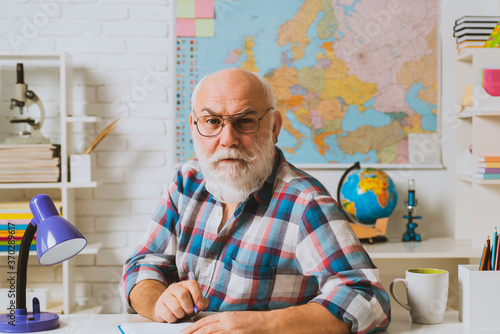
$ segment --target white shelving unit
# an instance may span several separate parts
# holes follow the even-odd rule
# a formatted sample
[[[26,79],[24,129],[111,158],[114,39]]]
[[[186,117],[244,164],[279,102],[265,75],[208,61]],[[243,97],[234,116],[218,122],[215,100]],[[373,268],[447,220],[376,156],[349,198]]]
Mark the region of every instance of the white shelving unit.
[[[0,52],[0,72],[15,69],[17,63],[23,63],[25,71],[25,81],[29,85],[30,69],[53,71],[58,71],[58,79],[48,83],[58,91],[58,99],[57,104],[59,109],[58,120],[59,140],[58,142],[61,146],[61,181],[56,183],[0,183],[0,189],[60,189],[60,199],[62,203],[63,217],[75,224],[75,216],[74,193],[76,188],[92,188],[97,186],[97,182],[79,183],[73,183],[69,180],[68,151],[68,123],[81,123],[96,122],[98,118],[90,116],[70,116],[72,105],[72,65],[71,56],[63,52],[32,53],[28,52],[18,53]],[[76,305],[74,293],[74,263],[70,260],[62,263],[62,286],[63,292],[62,309],[56,310],[65,314],[71,314]],[[100,245],[96,244],[87,246],[82,254],[95,254],[99,251]],[[28,263],[32,266],[37,259],[33,258]],[[5,87],[7,81],[4,77],[1,85]],[[13,75],[12,84],[16,83]],[[43,98],[39,93],[40,98],[43,104]],[[9,201],[7,197],[1,201]],[[53,75],[48,77],[54,79]]]
[[[500,221],[496,220],[500,203],[500,180],[485,180],[475,178],[475,167],[472,168],[472,175],[463,175],[464,167],[462,160],[462,155],[467,148],[472,145],[473,160],[477,161],[477,156],[500,156],[500,98],[489,95],[482,86],[482,72],[483,68],[500,69],[500,49],[484,49],[480,48],[458,57],[456,63],[456,85],[455,92],[457,106],[461,102],[466,85],[473,85],[473,104],[456,117],[456,138],[455,142],[456,172],[455,188],[456,192],[455,218],[456,222],[455,239],[470,240],[472,247],[479,249],[484,245],[487,236],[492,234],[496,226],[500,227]]]
[[[435,238],[425,239],[420,242],[403,242],[399,239],[392,239],[385,243],[371,244],[363,244],[365,249],[373,260],[384,259],[458,259],[478,259],[481,255],[479,251],[471,247],[471,242],[467,240],[456,240],[450,237],[445,238]]]

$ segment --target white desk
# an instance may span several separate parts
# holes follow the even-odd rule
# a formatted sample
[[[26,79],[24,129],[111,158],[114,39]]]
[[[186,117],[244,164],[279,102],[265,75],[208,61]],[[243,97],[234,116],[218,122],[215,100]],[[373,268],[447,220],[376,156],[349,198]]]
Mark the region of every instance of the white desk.
[[[126,322],[147,322],[148,320],[138,315],[116,314],[90,314],[86,315],[82,314],[76,315],[64,315],[60,317],[61,326],[56,330],[41,332],[37,333],[66,334],[74,333],[83,334],[120,334],[118,326]],[[422,325],[412,324],[408,312],[400,311],[394,311],[391,324],[386,332],[380,333],[397,334],[405,333],[440,334],[446,333],[461,334],[488,334],[499,333],[500,329],[470,329],[458,321],[458,311],[448,311],[442,324],[434,325]]]

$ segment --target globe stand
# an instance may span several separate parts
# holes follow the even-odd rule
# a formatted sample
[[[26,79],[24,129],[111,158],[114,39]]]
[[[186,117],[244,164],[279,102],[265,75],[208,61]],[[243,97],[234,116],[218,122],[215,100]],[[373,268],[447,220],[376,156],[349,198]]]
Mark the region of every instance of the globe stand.
[[[381,218],[377,220],[374,226],[369,226],[353,223],[351,221],[350,225],[352,229],[358,238],[363,243],[367,243],[372,244],[374,243],[385,242],[389,239],[385,236],[387,228],[388,222],[388,217],[385,218]]]

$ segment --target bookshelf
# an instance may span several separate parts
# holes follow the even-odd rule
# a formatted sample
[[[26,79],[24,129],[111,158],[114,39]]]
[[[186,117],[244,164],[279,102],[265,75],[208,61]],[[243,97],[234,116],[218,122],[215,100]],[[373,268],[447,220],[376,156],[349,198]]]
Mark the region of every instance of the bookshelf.
[[[46,120],[41,130],[44,135],[54,143],[60,144],[61,174],[60,182],[46,183],[0,183],[0,190],[2,194],[2,201],[8,202],[11,191],[15,189],[40,193],[46,189],[60,198],[53,198],[62,202],[62,216],[78,226],[75,220],[75,190],[82,188],[92,188],[98,185],[96,181],[81,183],[70,182],[68,160],[71,149],[69,148],[72,133],[68,130],[71,124],[80,123],[97,123],[98,118],[91,116],[71,116],[73,87],[72,82],[72,60],[70,55],[64,52],[24,52],[20,53],[12,52],[0,52],[0,93],[2,106],[0,116],[2,120],[0,129],[1,141],[7,136],[12,136],[13,132],[12,126],[7,119],[14,117],[14,111],[10,110],[7,105],[14,93],[14,85],[16,78],[15,68],[17,63],[24,63],[25,81],[32,90],[37,94],[44,105],[46,112]],[[75,289],[74,277],[75,267],[73,259],[62,263],[62,301],[55,301],[58,306],[55,310],[51,307],[52,311],[60,313],[69,314],[75,310],[76,304],[74,293]],[[97,244],[87,246],[82,253],[89,255],[97,254],[101,246]],[[37,265],[36,257],[32,257],[29,262],[30,266]]]
[[[494,220],[498,216],[498,203],[500,203],[500,180],[486,180],[474,178],[475,167],[470,168],[473,175],[463,174],[467,167],[462,159],[462,155],[467,148],[472,145],[472,160],[476,161],[478,156],[495,155],[500,155],[500,103],[500,97],[494,97],[486,93],[482,85],[482,69],[487,68],[500,68],[500,49],[473,49],[465,54],[458,56],[455,63],[456,71],[455,103],[459,106],[466,85],[473,85],[473,104],[455,117],[456,125],[455,151],[456,163],[455,192],[455,217],[456,221],[455,238],[461,240],[471,240],[472,247],[479,249],[483,246],[487,236],[492,234],[496,226],[500,227],[500,222]]]

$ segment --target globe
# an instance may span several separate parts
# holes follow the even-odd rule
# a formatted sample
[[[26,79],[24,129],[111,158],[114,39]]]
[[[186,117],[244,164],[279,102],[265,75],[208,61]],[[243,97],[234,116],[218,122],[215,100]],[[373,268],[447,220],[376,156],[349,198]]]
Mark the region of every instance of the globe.
[[[382,170],[373,168],[360,168],[356,170],[353,170],[344,177],[345,181],[339,185],[340,196],[339,197],[342,208],[352,219],[362,224],[370,225],[375,223],[377,219],[391,216],[397,204],[397,190],[395,184],[388,174]]]

